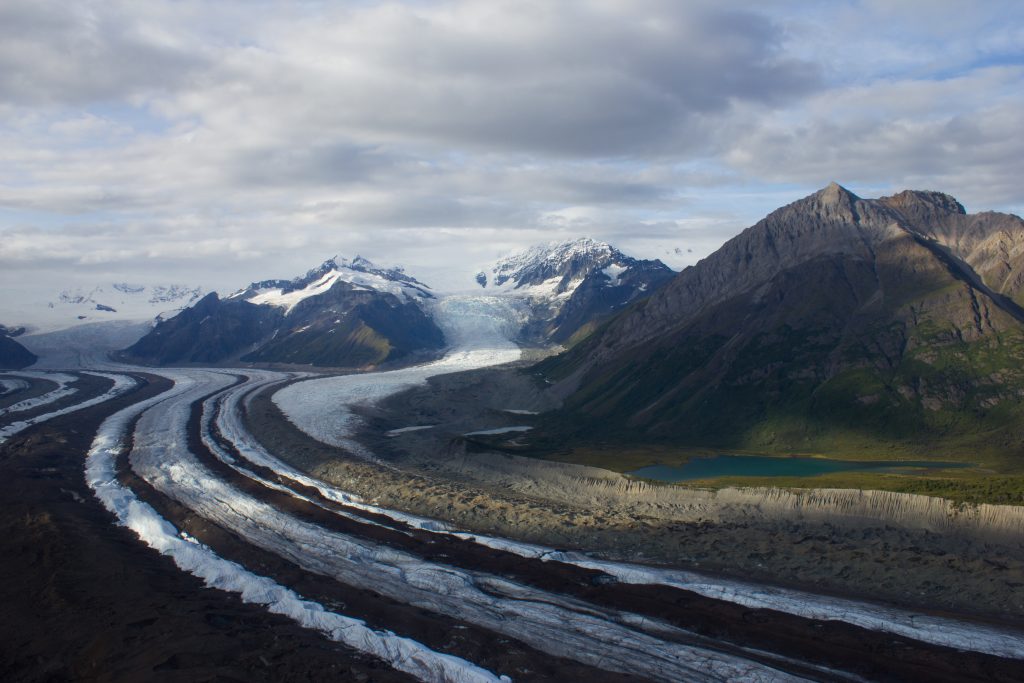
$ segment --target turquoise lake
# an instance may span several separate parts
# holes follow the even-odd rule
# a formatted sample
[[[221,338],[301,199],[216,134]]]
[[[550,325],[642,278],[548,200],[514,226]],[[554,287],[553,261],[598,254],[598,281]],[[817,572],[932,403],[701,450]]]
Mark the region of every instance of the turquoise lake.
[[[776,476],[804,477],[843,471],[867,471],[901,473],[922,473],[928,470],[971,467],[971,463],[924,461],[853,461],[803,457],[775,457],[732,455],[693,458],[682,466],[653,465],[626,473],[633,476],[667,482],[675,482],[731,476],[771,477]]]

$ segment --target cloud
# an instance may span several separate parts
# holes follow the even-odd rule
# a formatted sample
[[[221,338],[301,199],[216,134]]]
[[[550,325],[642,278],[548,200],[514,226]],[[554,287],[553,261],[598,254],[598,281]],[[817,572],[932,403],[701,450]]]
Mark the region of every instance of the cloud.
[[[237,139],[257,137],[283,145],[303,145],[314,134],[340,139],[455,147],[475,151],[513,151],[545,156],[594,157],[673,154],[702,148],[714,121],[737,102],[775,105],[820,87],[816,65],[780,53],[781,28],[760,14],[716,8],[712,3],[641,2],[457,2],[327,8],[317,15],[281,16],[257,30],[250,45],[227,52],[187,91],[160,100],[160,112],[175,118],[194,117],[210,129]]]
[[[66,3],[55,0],[6,0],[0,6],[0,100],[31,105],[84,105],[100,101],[119,100],[147,92],[182,87],[192,75],[209,66],[208,56],[200,44],[184,40],[164,23],[167,7],[139,12],[137,3],[94,1]]]
[[[946,190],[976,208],[1014,208],[1024,204],[1020,186],[1022,97],[1021,11],[1016,3],[995,3],[964,12],[958,3],[886,3],[863,0],[829,3],[643,0],[462,0],[320,3],[88,0],[70,5],[49,0],[11,0],[0,4],[0,285],[35,278],[41,288],[66,278],[124,271],[124,278],[151,279],[165,272],[227,287],[270,276],[290,276],[339,251],[441,273],[449,263],[477,265],[510,248],[585,233],[680,266],[692,262],[762,215],[835,179],[856,187],[896,189],[906,186]]]
[[[1019,179],[1024,170],[1024,140],[1017,132],[1024,117],[1024,67],[991,67],[957,78],[938,81],[901,81],[839,89],[811,99],[795,116],[793,111],[764,119],[738,137],[725,159],[754,177],[780,182],[822,184],[832,179],[853,184],[881,185],[888,188],[943,189],[980,208],[1009,204],[1022,201]]]

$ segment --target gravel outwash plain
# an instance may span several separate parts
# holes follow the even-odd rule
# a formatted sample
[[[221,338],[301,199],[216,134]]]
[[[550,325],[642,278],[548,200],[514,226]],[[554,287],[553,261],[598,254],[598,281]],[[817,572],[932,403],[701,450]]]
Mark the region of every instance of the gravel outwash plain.
[[[365,426],[359,439],[385,460],[374,465],[316,441],[290,425],[265,393],[252,402],[247,425],[264,444],[296,467],[383,506],[446,520],[469,531],[505,536],[565,549],[585,549],[606,558],[677,566],[815,591],[877,600],[928,611],[968,614],[1024,625],[1024,551],[1021,509],[1007,506],[950,506],[937,499],[905,494],[814,491],[800,494],[774,489],[726,489],[715,492],[631,481],[610,470],[529,458],[489,450],[462,436],[470,431],[529,424],[529,413],[553,407],[527,376],[497,368],[433,377],[427,385],[402,392],[363,412]],[[432,428],[387,435],[389,431],[425,424]]]

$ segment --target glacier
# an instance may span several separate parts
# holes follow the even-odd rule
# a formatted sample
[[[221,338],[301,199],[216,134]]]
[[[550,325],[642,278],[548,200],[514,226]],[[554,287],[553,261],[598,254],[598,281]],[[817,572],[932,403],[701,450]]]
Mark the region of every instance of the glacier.
[[[371,404],[404,389],[424,383],[431,376],[509,363],[521,359],[521,350],[512,340],[526,319],[522,303],[514,299],[497,296],[452,295],[441,299],[432,305],[434,316],[450,345],[449,352],[438,361],[398,370],[310,379],[292,384],[275,393],[273,399],[286,418],[298,428],[325,443],[342,448],[370,460],[376,460],[372,453],[353,438],[359,420],[351,407]]]
[[[330,499],[356,504],[422,529],[453,535],[528,557],[557,561],[606,572],[622,582],[668,586],[753,608],[771,609],[811,619],[835,620],[928,643],[1015,658],[1024,658],[1024,635],[999,629],[853,600],[828,598],[800,591],[721,579],[692,572],[639,566],[593,559],[581,553],[567,553],[536,545],[456,531],[448,523],[363,505],[350,493],[338,491],[320,482],[314,486]],[[442,328],[459,330],[456,339],[465,343],[465,352],[458,345],[441,361],[391,373],[309,380],[293,384],[274,395],[275,402],[298,428],[329,445],[341,447],[372,460],[374,455],[353,439],[357,419],[347,406],[368,404],[442,373],[470,369],[474,361],[481,367],[518,358],[509,348],[515,313],[504,307],[487,308],[507,299],[495,297],[460,297],[444,311]],[[261,463],[298,482],[310,480],[265,453],[254,453],[249,443],[247,452]]]
[[[136,385],[136,381],[129,375],[91,371],[88,374],[104,377],[113,380],[114,384],[104,393],[98,396],[61,409],[8,424],[0,429],[0,445],[12,436],[31,426],[105,402],[123,394]]]
[[[265,606],[271,612],[283,615],[336,641],[378,657],[397,669],[411,674],[423,681],[461,683],[500,683],[509,681],[463,659],[431,650],[414,640],[368,627],[364,622],[325,609],[322,605],[305,599],[274,581],[250,572],[240,565],[220,557],[207,547],[183,536],[154,510],[116,480],[115,460],[122,450],[131,421],[159,406],[158,416],[186,411],[196,393],[205,394],[213,387],[231,382],[230,376],[211,372],[182,370],[159,372],[176,383],[171,391],[123,409],[106,420],[100,428],[88,455],[86,467],[86,482],[106,508],[115,515],[119,523],[135,532],[142,541],[159,552],[172,558],[178,567],[202,579],[211,587],[240,594],[244,601]],[[163,448],[173,451],[184,447],[179,430],[169,425],[160,425],[147,435]]]
[[[388,372],[332,376],[250,369],[142,369],[105,363],[87,372],[115,380],[105,395],[0,430],[0,440],[33,424],[119,396],[136,384],[125,372],[135,370],[161,375],[175,383],[171,390],[118,412],[102,424],[86,460],[86,480],[103,505],[145,542],[211,586],[241,594],[242,598],[365,652],[425,681],[493,681],[508,680],[471,662],[433,650],[419,642],[331,610],[216,554],[213,550],[184,535],[115,479],[115,459],[126,446],[131,424],[137,419],[130,461],[135,471],[162,493],[258,547],[285,558],[307,570],[518,639],[542,651],[611,670],[633,672],[663,680],[797,680],[792,676],[756,660],[763,654],[738,647],[736,655],[687,643],[694,635],[655,619],[596,605],[483,572],[426,561],[412,554],[306,522],[248,494],[213,474],[189,448],[187,426],[194,404],[201,407],[200,439],[213,456],[258,483],[364,524],[379,523],[322,503],[297,490],[298,485],[313,487],[327,500],[355,509],[376,513],[418,529],[451,536],[524,557],[601,571],[624,583],[666,586],[756,609],[771,609],[811,619],[838,621],[938,645],[1020,659],[1024,657],[1024,636],[1003,629],[856,601],[702,575],[695,572],[606,561],[585,554],[466,532],[445,522],[379,507],[297,470],[267,451],[247,429],[241,416],[256,393],[282,386],[272,398],[291,422],[315,438],[373,461],[375,454],[354,439],[359,418],[353,408],[371,403],[437,375],[513,362],[522,356],[512,339],[524,322],[523,302],[510,297],[458,295],[428,302],[452,346],[444,357],[432,363]],[[282,481],[272,481],[247,468],[247,463],[274,471]],[[76,378],[64,374],[63,386]]]

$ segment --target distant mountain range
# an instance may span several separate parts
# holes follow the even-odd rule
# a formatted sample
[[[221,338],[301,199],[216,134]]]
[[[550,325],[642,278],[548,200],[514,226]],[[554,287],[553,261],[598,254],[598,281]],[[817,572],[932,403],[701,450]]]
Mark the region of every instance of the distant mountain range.
[[[4,316],[7,321],[25,327],[28,334],[45,333],[87,324],[110,322],[142,322],[169,317],[199,300],[204,293],[203,288],[178,284],[148,284],[125,282],[113,282],[82,288],[67,288],[42,298],[34,293],[9,292],[10,300],[4,302]]]
[[[863,199],[834,184],[772,213],[696,265],[686,269],[649,298],[630,307],[577,346],[537,367],[570,398],[550,425],[565,438],[651,442],[786,451],[870,451],[896,444],[914,451],[947,445],[1021,450],[1024,399],[1024,221],[1013,215],[989,212],[969,215],[954,198],[941,193],[908,191],[878,199]]]

